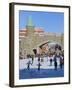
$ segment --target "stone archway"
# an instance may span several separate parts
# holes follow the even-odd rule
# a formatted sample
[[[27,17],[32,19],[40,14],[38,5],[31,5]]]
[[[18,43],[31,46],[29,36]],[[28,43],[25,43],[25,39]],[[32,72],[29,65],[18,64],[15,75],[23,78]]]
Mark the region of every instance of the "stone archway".
[[[40,55],[41,54],[47,54],[48,53],[50,48],[51,48],[51,51],[54,52],[55,52],[55,48],[58,48],[60,50],[61,50],[61,46],[62,47],[60,43],[55,41],[45,41],[39,44],[37,45],[39,46],[37,46],[39,50],[38,49]],[[56,47],[56,46],[57,46],[58,47]]]

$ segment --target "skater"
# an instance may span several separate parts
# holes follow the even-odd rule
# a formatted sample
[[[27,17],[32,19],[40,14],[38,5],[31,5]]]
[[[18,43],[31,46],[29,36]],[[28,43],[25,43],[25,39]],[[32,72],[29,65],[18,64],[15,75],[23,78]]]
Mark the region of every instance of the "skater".
[[[56,55],[54,58],[54,65],[56,71],[57,69],[57,64]]]
[[[31,64],[29,60],[27,64],[27,69],[30,70],[30,64]]]
[[[52,58],[50,58],[50,66],[52,66]]]
[[[57,69],[57,63],[56,59],[54,63],[55,69],[56,71]]]
[[[32,65],[34,60],[34,55],[31,56],[32,60]]]
[[[50,57],[50,66],[52,66],[52,54]]]
[[[60,57],[60,69],[62,69],[64,62],[61,56]]]
[[[39,61],[38,66],[38,71],[40,71],[40,67],[41,65]]]

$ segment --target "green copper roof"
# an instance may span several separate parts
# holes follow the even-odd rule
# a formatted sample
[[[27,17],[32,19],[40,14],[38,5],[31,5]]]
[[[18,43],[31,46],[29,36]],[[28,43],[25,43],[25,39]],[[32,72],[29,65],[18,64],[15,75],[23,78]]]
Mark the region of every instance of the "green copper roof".
[[[32,17],[30,16],[28,17],[27,26],[33,26]]]

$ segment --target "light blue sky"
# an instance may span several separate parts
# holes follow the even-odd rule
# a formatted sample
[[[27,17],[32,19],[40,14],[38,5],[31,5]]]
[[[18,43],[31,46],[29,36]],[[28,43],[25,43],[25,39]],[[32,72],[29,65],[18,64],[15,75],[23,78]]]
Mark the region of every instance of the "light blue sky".
[[[61,13],[57,12],[47,12],[33,11],[28,11],[20,10],[19,13],[19,28],[21,29],[26,28],[27,23],[29,15],[30,17],[31,15],[33,23],[35,27],[39,27],[43,28],[45,32],[52,32],[63,33],[64,31],[64,13],[59,12]]]

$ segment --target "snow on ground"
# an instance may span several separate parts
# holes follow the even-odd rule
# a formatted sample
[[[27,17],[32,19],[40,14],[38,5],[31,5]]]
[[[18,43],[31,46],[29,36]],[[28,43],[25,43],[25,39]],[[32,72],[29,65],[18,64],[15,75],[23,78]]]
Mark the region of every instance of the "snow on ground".
[[[41,64],[41,69],[54,69],[54,61],[52,62],[52,66],[50,66],[50,60],[49,59],[51,58],[47,57],[44,57],[44,62],[39,63]],[[30,63],[32,63],[32,59],[30,58],[28,59],[21,59],[19,64],[19,68],[20,70],[25,69],[27,68],[27,64],[30,60]],[[33,64],[30,64],[30,68],[32,69],[36,68],[34,69],[38,68],[38,58],[34,58]],[[58,67],[56,68],[59,68],[60,61],[58,57],[57,60]]]

